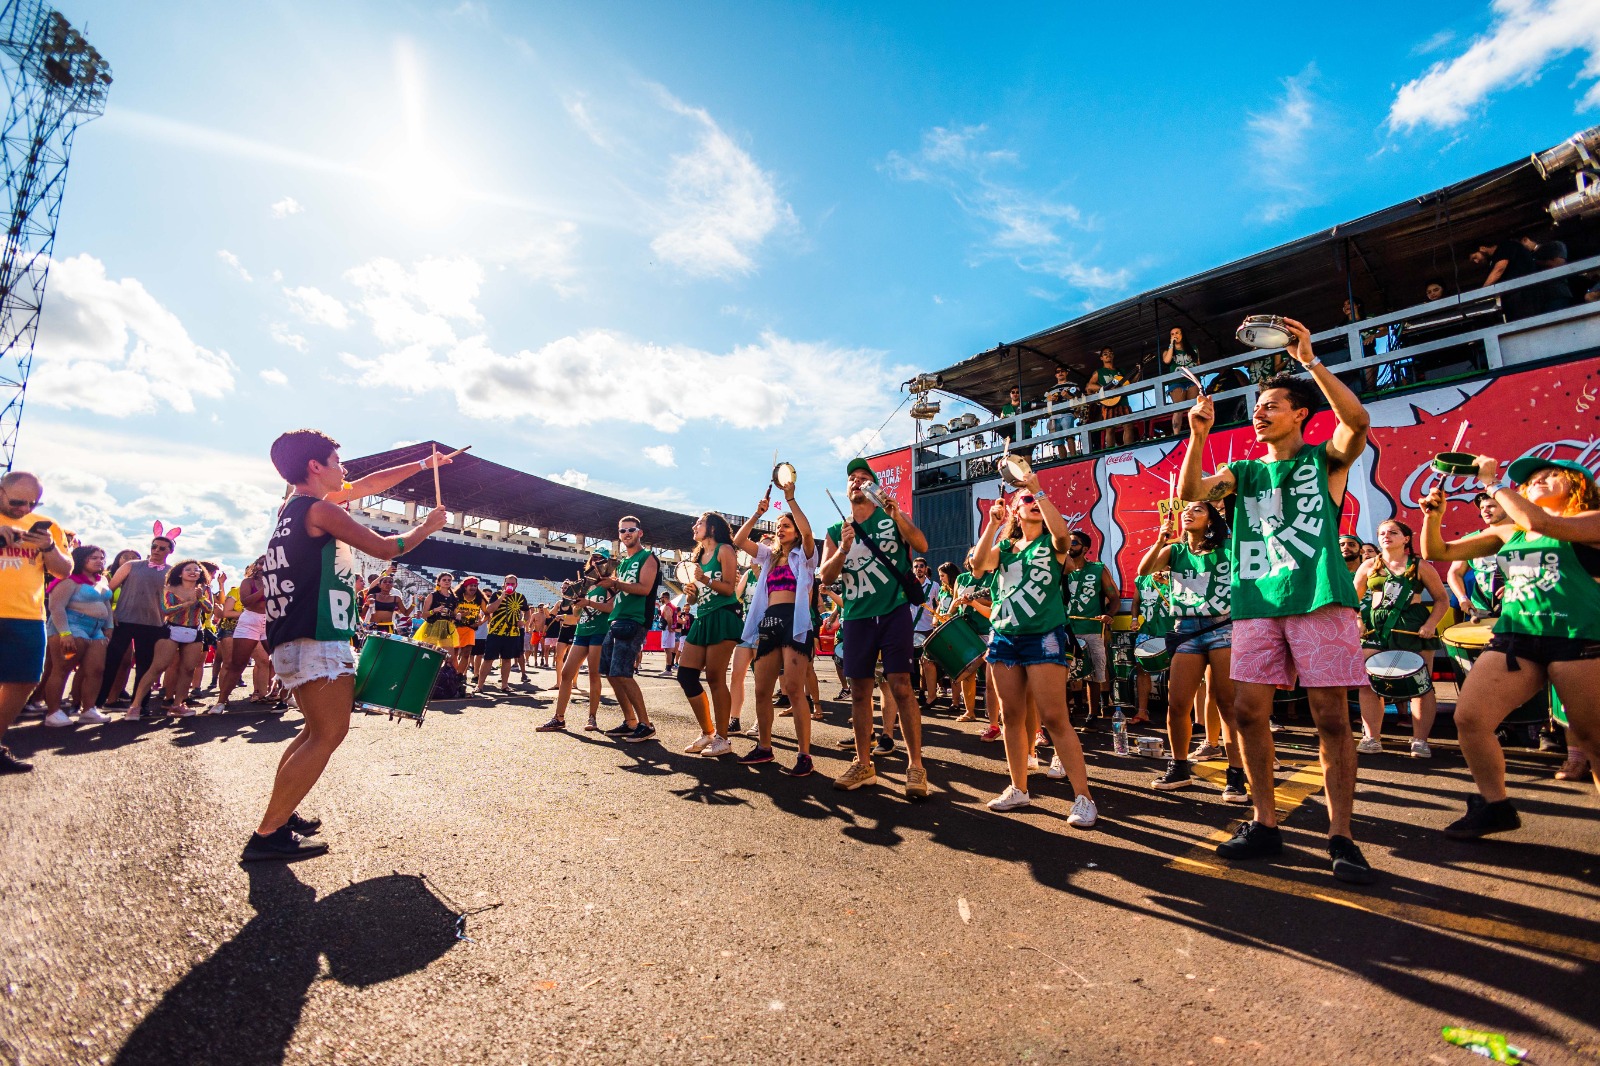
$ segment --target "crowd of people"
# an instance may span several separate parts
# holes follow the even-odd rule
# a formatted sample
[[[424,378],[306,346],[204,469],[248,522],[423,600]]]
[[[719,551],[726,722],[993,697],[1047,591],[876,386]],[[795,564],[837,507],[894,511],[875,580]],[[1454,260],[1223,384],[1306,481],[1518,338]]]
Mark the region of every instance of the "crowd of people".
[[[877,759],[905,745],[904,795],[915,802],[931,795],[921,721],[948,681],[950,709],[1004,747],[1007,783],[987,806],[1000,813],[1033,803],[1030,775],[1066,780],[1073,796],[1069,825],[1088,830],[1100,817],[1074,716],[1106,716],[1111,675],[1107,633],[1123,592],[1030,470],[990,510],[964,566],[928,567],[926,538],[860,458],[847,465],[848,517],[817,531],[785,484],[783,513],[763,536],[755,529],[772,508],[770,489],[738,530],[715,511],[695,521],[693,555],[677,565],[675,594],[637,516],[618,520],[616,554],[601,546],[555,606],[534,606],[509,576],[498,590],[440,575],[435,589],[414,599],[397,594],[392,571],[358,589],[348,550],[392,561],[443,525],[443,507],[400,535],[379,536],[338,505],[391,486],[420,469],[415,463],[346,483],[334,440],[304,429],[275,441],[272,462],[292,488],[265,552],[233,587],[205,562],[171,559],[180,531],[156,529],[147,558],[76,544],[39,510],[43,489],[32,474],[7,474],[0,488],[0,734],[35,695],[60,725],[70,682],[81,721],[101,722],[131,679],[128,718],[166,702],[170,713],[186,715],[213,625],[220,706],[251,670],[253,699],[295,702],[305,723],[280,762],[270,798],[244,859],[296,859],[327,850],[298,808],[345,735],[354,701],[355,647],[360,629],[404,633],[449,651],[451,668],[485,688],[496,663],[503,692],[511,670],[546,665],[558,675],[553,716],[539,730],[559,734],[586,669],[587,728],[638,745],[658,738],[637,674],[653,626],[699,733],[684,751],[755,766],[774,761],[777,712],[791,717],[797,752],[788,774],[813,774],[812,723],[823,714],[815,657],[830,657],[851,713],[853,761],[831,784],[849,791],[878,783]],[[1251,419],[1265,455],[1205,471],[1202,456],[1217,410],[1205,395],[1187,412],[1188,441],[1175,494],[1134,581],[1141,672],[1134,725],[1148,720],[1152,673],[1166,674],[1168,763],[1155,789],[1195,788],[1194,762],[1221,762],[1221,801],[1253,808],[1217,854],[1235,862],[1279,854],[1272,710],[1281,691],[1301,691],[1316,730],[1330,822],[1327,854],[1337,880],[1369,884],[1375,874],[1351,834],[1358,755],[1380,751],[1384,704],[1368,687],[1367,657],[1404,649],[1431,661],[1453,592],[1473,616],[1498,619],[1463,683],[1454,720],[1477,791],[1445,832],[1466,839],[1518,827],[1495,727],[1547,683],[1560,699],[1575,757],[1600,748],[1600,495],[1586,468],[1568,460],[1522,458],[1503,476],[1493,457],[1478,459],[1480,532],[1444,541],[1440,492],[1423,500],[1419,532],[1399,517],[1380,524],[1375,545],[1338,533],[1349,468],[1367,447],[1368,416],[1355,393],[1316,358],[1306,326],[1286,319],[1299,372],[1265,379]],[[983,635],[982,652],[952,678],[923,652],[934,631],[958,617]],[[1411,755],[1426,759],[1435,701],[1423,692],[1412,711]],[[1301,434],[1313,410],[1325,402],[1335,417],[1331,438],[1312,445]],[[609,685],[622,721],[603,727],[601,683]],[[1350,692],[1359,694],[1361,738],[1352,731]],[[0,772],[28,766],[0,747]],[[742,721],[747,693],[754,693],[754,722]],[[742,755],[732,745],[741,734],[755,741]],[[1566,777],[1591,771],[1569,760]]]

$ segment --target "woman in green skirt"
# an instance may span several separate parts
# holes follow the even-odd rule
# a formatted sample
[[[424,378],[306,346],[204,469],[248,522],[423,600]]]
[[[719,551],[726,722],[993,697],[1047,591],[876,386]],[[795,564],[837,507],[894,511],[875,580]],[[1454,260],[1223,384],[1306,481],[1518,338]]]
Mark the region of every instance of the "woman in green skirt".
[[[697,607],[696,618],[685,636],[675,677],[685,693],[703,734],[685,749],[686,753],[720,757],[733,751],[728,736],[732,696],[727,679],[728,664],[741,637],[744,622],[736,592],[738,576],[737,557],[728,523],[719,513],[709,511],[702,514],[693,526],[695,575],[693,581],[685,587],[685,594]],[[710,688],[709,696],[701,682],[702,672]]]

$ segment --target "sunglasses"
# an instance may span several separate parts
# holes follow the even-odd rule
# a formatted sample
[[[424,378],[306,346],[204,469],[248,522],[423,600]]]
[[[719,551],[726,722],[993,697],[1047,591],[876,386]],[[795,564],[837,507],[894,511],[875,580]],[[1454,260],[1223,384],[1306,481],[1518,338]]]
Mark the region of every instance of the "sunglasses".
[[[619,535],[631,534],[640,532],[640,528],[635,526],[628,527],[619,527],[618,531]]]
[[[32,500],[28,500],[7,498],[6,503],[13,508],[26,508],[31,510],[39,505],[43,497]]]
[[[1017,501],[1022,504],[1032,504],[1036,502],[1036,496],[1032,494],[1022,494],[1017,497]]]

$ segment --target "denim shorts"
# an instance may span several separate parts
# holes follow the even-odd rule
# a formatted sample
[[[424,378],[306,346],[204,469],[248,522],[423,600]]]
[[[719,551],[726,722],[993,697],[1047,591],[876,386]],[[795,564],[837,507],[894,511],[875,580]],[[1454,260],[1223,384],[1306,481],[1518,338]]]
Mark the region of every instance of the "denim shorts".
[[[0,618],[0,684],[36,684],[43,678],[46,656],[47,633],[45,620]]]
[[[626,640],[618,639],[611,631],[607,632],[601,645],[600,676],[613,678],[630,678],[634,676],[636,663],[649,631],[647,626],[639,624],[633,637]]]
[[[1043,633],[1007,636],[996,630],[990,634],[986,659],[990,664],[1009,667],[1041,665],[1067,665],[1067,639],[1065,627],[1059,627]]]
[[[291,692],[310,682],[335,680],[356,674],[354,653],[349,641],[319,641],[307,638],[302,638],[274,648],[270,656],[273,669],[286,689]]]
[[[1173,640],[1173,654],[1205,654],[1213,650],[1228,649],[1232,647],[1232,625],[1223,625],[1198,636],[1178,642]],[[1173,636],[1183,636],[1215,624],[1221,620],[1218,615],[1176,618]]]
[[[579,648],[601,647],[604,643],[609,631],[603,630],[596,633],[578,635],[574,634],[570,641],[570,646]]]

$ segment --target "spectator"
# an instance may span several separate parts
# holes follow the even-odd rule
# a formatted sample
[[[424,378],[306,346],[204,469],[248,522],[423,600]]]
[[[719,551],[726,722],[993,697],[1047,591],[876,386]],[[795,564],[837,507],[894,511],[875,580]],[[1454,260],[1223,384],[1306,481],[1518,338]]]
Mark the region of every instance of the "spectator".
[[[1501,241],[1493,244],[1481,243],[1469,258],[1473,264],[1490,268],[1482,286],[1487,287],[1535,274],[1540,268],[1531,251],[1520,242]],[[1508,320],[1536,315],[1565,305],[1566,286],[1558,280],[1507,292],[1501,298]]]
[[[46,684],[47,727],[71,726],[73,719],[61,708],[69,676],[78,673],[78,724],[102,724],[109,720],[92,702],[100,689],[109,633],[112,625],[110,602],[112,593],[105,581],[105,551],[95,546],[82,546],[72,550],[73,569],[68,578],[54,582],[47,596],[56,664]]]
[[[1170,330],[1168,346],[1161,356],[1163,373],[1176,373],[1200,364],[1199,352],[1185,340],[1182,328],[1176,326]],[[1185,377],[1180,377],[1167,385],[1168,403],[1182,403],[1198,398],[1200,389]],[[1174,411],[1171,420],[1172,433],[1177,434],[1186,421],[1184,411]]]
[[[1109,346],[1099,352],[1101,365],[1091,376],[1087,384],[1087,391],[1092,395],[1128,384],[1131,380],[1116,369],[1114,352]],[[1096,420],[1106,420],[1130,414],[1130,409],[1126,397],[1122,396],[1111,400],[1102,400],[1092,409],[1096,412],[1092,417]],[[1131,445],[1134,439],[1134,425],[1130,422],[1124,424],[1120,430],[1123,445]],[[1112,447],[1111,436],[1115,430],[1102,431],[1099,447],[1103,449]]]
[[[1424,297],[1426,302],[1432,302],[1444,298],[1445,294],[1445,289],[1443,283],[1436,279],[1428,281],[1425,285],[1424,290]]]
[[[42,497],[42,483],[31,473],[15,471],[0,477],[0,741],[43,677],[46,650],[45,585],[47,577],[63,578],[72,573],[73,563],[66,553],[66,536],[58,524],[35,511]],[[27,772],[33,768],[0,744],[0,774]]]
[[[134,678],[142,678],[153,662],[158,644],[167,637],[167,626],[162,604],[168,567],[166,561],[175,546],[172,537],[161,531],[158,523],[158,531],[152,539],[149,558],[129,560],[113,572],[108,584],[116,593],[113,615],[114,625],[106,652],[107,663],[119,664],[131,644],[134,655]],[[114,674],[108,670],[96,704],[103,709],[115,705],[110,698]],[[138,709],[135,705],[131,710],[136,719]]]
[[[139,719],[151,697],[155,680],[176,662],[176,681],[164,702],[176,717],[192,716],[195,712],[186,706],[195,670],[204,660],[204,646],[199,636],[204,617],[213,611],[213,603],[203,564],[194,560],[186,560],[167,569],[163,594],[163,614],[167,622],[167,636],[157,642],[154,658],[149,668],[139,676],[133,700],[126,717],[130,721]]]
[[[1548,269],[1566,265],[1568,261],[1568,252],[1566,244],[1562,241],[1553,239],[1540,241],[1529,235],[1524,235],[1518,242],[1530,253],[1538,269]]]

